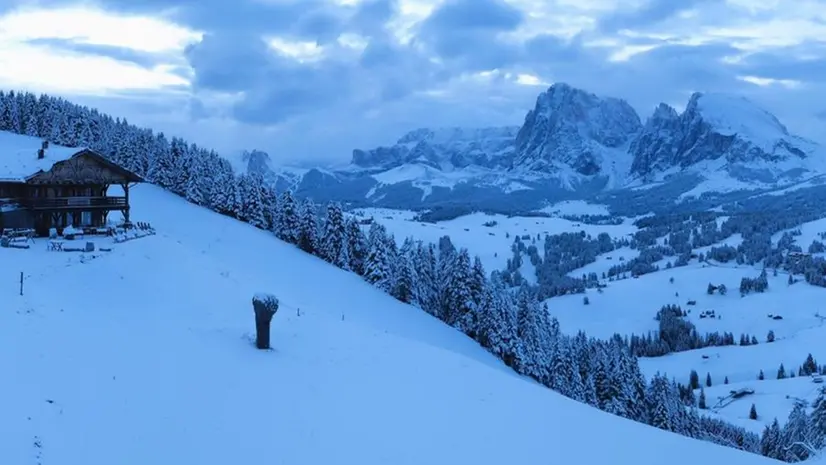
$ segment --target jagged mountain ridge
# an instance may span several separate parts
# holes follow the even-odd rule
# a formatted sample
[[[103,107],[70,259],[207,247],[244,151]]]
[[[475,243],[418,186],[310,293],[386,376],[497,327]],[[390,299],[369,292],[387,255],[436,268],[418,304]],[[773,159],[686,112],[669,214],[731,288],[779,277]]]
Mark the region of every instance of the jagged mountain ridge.
[[[674,168],[686,169],[703,161],[721,160],[724,169],[732,176],[743,178],[759,178],[759,170],[768,171],[772,178],[784,177],[802,169],[815,170],[821,160],[809,160],[818,148],[815,143],[790,134],[786,127],[773,115],[744,98],[720,94],[708,94],[694,93],[682,115],[668,105],[660,104],[632,143],[629,150],[633,158],[631,174],[645,177]]]
[[[455,127],[438,129],[422,128],[410,132],[401,137],[392,147],[380,147],[369,150],[353,149],[352,164],[360,168],[392,169],[407,163],[419,163],[443,170],[460,169],[472,165],[490,167],[495,167],[505,154],[513,151],[514,139],[520,127],[494,127],[469,129]]]
[[[776,117],[745,98],[713,93],[693,93],[683,113],[661,103],[643,125],[637,112],[623,99],[601,97],[559,82],[540,94],[520,127],[416,129],[400,138],[395,145],[367,150],[354,149],[350,167],[342,170],[311,170],[297,178],[294,171],[284,174],[305,194],[323,199],[333,191],[350,201],[400,208],[418,208],[436,204],[470,202],[513,197],[547,200],[581,198],[603,192],[692,179],[687,191],[706,181],[706,190],[731,190],[776,187],[825,173],[819,145],[791,134]]]

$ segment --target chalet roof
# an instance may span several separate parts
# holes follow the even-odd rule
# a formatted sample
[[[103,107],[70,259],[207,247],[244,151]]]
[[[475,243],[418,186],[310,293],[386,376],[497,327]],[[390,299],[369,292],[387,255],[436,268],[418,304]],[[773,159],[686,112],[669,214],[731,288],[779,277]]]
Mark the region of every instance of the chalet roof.
[[[0,130],[0,182],[7,182],[24,183],[31,177],[39,173],[50,170],[55,164],[80,155],[88,155],[94,157],[98,161],[117,171],[123,173],[126,178],[133,182],[139,182],[143,180],[139,176],[112,162],[88,148],[73,148],[50,144],[45,151],[44,158],[38,159],[38,151],[42,145],[42,140],[38,138],[20,135]]]
[[[83,149],[79,148],[71,148],[54,145],[50,145],[43,159],[37,159],[37,152],[41,147],[42,139],[20,135],[0,130],[0,182],[25,182],[26,178],[40,171],[48,171],[57,162],[67,160]]]

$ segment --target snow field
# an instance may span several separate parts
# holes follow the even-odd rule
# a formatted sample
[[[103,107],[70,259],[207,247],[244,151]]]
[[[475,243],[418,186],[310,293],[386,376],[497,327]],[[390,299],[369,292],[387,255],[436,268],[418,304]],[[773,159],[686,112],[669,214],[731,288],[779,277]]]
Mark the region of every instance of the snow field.
[[[816,384],[812,382],[810,377],[799,377],[776,380],[776,369],[762,381],[757,380],[726,384],[719,379],[710,387],[704,387],[705,374],[700,374],[701,383],[705,392],[707,405],[710,410],[704,411],[719,418],[757,433],[761,433],[764,428],[770,425],[776,417],[781,424],[785,423],[797,400],[807,400],[809,407],[815,399],[822,384]],[[748,388],[754,390],[754,394],[740,398],[718,409],[713,409],[721,397],[728,396],[731,390],[737,390],[743,388]],[[753,403],[758,413],[757,421],[749,419],[749,411]],[[699,397],[699,389],[694,393]]]
[[[604,231],[613,237],[620,238],[634,233],[637,229],[629,220],[620,225],[591,225],[555,217],[511,217],[495,214],[475,213],[436,223],[414,222],[414,212],[397,211],[382,209],[367,208],[355,210],[366,218],[372,217],[394,235],[399,243],[409,236],[425,242],[437,243],[442,236],[449,235],[452,241],[457,247],[466,248],[474,255],[479,256],[488,272],[505,268],[508,259],[512,257],[511,247],[516,236],[526,235],[535,238],[540,235],[536,247],[541,247],[544,235],[583,231],[595,237]],[[486,222],[492,226],[485,226]]]

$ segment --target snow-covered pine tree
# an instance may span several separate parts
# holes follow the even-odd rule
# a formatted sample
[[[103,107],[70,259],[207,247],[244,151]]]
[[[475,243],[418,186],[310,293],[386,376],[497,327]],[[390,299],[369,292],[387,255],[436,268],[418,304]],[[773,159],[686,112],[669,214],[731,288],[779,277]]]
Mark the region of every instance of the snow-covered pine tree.
[[[308,253],[318,255],[321,240],[318,214],[316,204],[311,200],[306,198],[298,203],[297,219],[295,241],[296,245],[302,250]]]
[[[247,223],[261,229],[267,229],[267,222],[265,217],[263,200],[261,195],[262,191],[262,184],[263,180],[261,176],[255,173],[244,174],[239,177],[243,180],[239,185],[239,189],[242,193],[241,197],[242,201],[241,209]]]
[[[389,289],[394,289],[398,278],[399,268],[400,263],[398,259],[399,249],[394,235],[390,233],[389,234],[385,228],[385,233],[384,238],[385,242],[385,247],[387,258],[389,274]],[[389,292],[392,296],[392,292],[388,291]]]
[[[171,146],[163,134],[158,134],[156,139],[158,150],[154,157],[149,169],[148,177],[150,181],[155,183],[161,187],[170,189],[176,176],[175,172],[176,166],[172,154]],[[233,183],[236,181],[233,178]]]
[[[349,269],[359,275],[364,276],[364,262],[366,257],[367,245],[367,240],[357,221],[351,217],[346,220],[347,243],[348,255],[350,262]]]
[[[6,94],[7,98],[6,98],[8,117],[8,126],[10,131],[18,134],[22,133],[22,125],[20,119],[19,99],[17,98],[18,92],[10,91]]]
[[[299,211],[297,203],[289,190],[285,190],[281,195],[278,201],[277,222],[275,229],[275,236],[288,243],[294,244],[298,245],[299,227]]]
[[[470,293],[471,299],[476,305],[480,304],[488,281],[484,267],[479,256],[474,256],[470,277]]]
[[[349,268],[349,257],[347,254],[347,236],[345,220],[343,212],[340,206],[334,202],[327,205],[326,214],[323,226],[322,239],[319,245],[320,257],[330,263],[340,268]]]
[[[189,201],[197,205],[207,205],[209,198],[209,185],[206,184],[210,177],[207,172],[205,164],[207,160],[199,154],[192,156],[189,164],[191,172],[187,179],[184,189],[185,198]]]
[[[669,380],[658,372],[652,377],[646,397],[646,400],[649,413],[648,423],[652,426],[668,431],[676,432],[678,428],[674,405],[675,401],[669,397]]]
[[[495,277],[483,293],[477,338],[482,346],[504,361],[507,366],[517,368],[517,363],[525,358],[522,352],[522,343],[517,333],[516,316],[513,309],[513,304],[502,280]]]
[[[449,300],[447,284],[453,275],[453,268],[455,260],[457,254],[457,250],[448,236],[444,236],[439,239],[438,243],[437,278],[436,282],[439,284],[438,292],[440,304],[439,312],[436,316],[445,322],[449,321],[448,315],[452,313]]]
[[[173,165],[172,168],[172,185],[168,188],[178,195],[184,195],[186,185],[189,175],[189,165],[191,160],[189,156],[189,148],[186,142],[177,137],[172,139],[170,146],[170,154]]]
[[[368,236],[367,249],[367,254],[365,262],[365,279],[379,289],[389,293],[392,288],[393,280],[389,254],[387,247],[388,243],[386,229],[381,225],[375,222],[371,224]]]
[[[237,210],[235,199],[237,194],[236,190],[235,176],[230,162],[223,158],[219,158],[216,166],[216,170],[213,174],[210,186],[210,204],[217,212],[227,215],[233,215]]]
[[[274,187],[262,178],[260,185],[261,189],[262,206],[267,229],[273,232],[276,220],[277,202],[277,194]]]
[[[396,277],[392,293],[393,297],[402,302],[411,304],[414,300],[414,288],[415,272],[413,264],[415,250],[412,238],[406,238],[397,255],[396,262]]]
[[[434,245],[429,243],[425,244],[419,241],[416,244],[414,256],[412,261],[414,270],[413,297],[414,302],[429,314],[436,316],[440,313],[439,296],[439,287],[437,283],[437,259]]]
[[[579,371],[579,363],[575,356],[572,346],[572,340],[566,336],[556,338],[555,344],[548,369],[550,382],[549,387],[572,399],[585,403],[585,389]]]
[[[812,446],[818,449],[826,448],[826,388],[821,388],[815,400],[812,405],[813,407],[811,414],[809,436],[812,442]]]
[[[788,420],[781,430],[781,442],[783,445],[783,455],[782,460],[789,462],[803,461],[809,458],[809,451],[804,447],[796,446],[795,443],[803,443],[813,447],[813,443],[810,437],[810,420],[803,405],[797,402],[789,415]]]
[[[553,329],[546,318],[547,314],[544,309],[540,307],[533,292],[528,286],[523,284],[517,291],[515,306],[515,312],[517,336],[521,343],[520,359],[517,361],[520,372],[533,377],[549,387],[559,390],[565,394],[569,387],[554,383],[551,362],[552,353],[557,349],[557,340],[563,336],[553,337]],[[575,359],[571,356],[569,362],[573,363]],[[578,369],[574,364],[570,369]]]
[[[778,420],[775,418],[771,425],[765,428],[761,437],[760,450],[761,455],[779,460],[783,456],[782,445],[781,431]]]
[[[30,93],[26,93],[24,96],[24,105],[22,109],[24,120],[24,134],[28,136],[35,137],[39,137],[38,120],[38,116],[36,108],[37,104],[36,96]],[[87,141],[87,146],[89,141]]]
[[[473,304],[471,292],[471,264],[469,252],[465,249],[461,249],[456,256],[450,269],[451,273],[445,277],[446,279],[443,283],[445,290],[444,322],[468,334],[474,331],[475,323],[472,319]]]

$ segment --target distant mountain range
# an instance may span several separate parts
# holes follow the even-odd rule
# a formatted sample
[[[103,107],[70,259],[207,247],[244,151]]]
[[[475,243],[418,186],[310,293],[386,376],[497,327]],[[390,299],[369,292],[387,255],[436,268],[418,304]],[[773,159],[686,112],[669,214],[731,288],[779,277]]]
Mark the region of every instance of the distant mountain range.
[[[534,108],[528,112],[521,127],[417,129],[401,137],[395,145],[366,150],[354,149],[350,166],[338,170],[273,168],[265,152],[247,152],[243,161],[247,169],[261,173],[274,184],[296,188],[302,194],[321,200],[336,199],[356,205],[371,205],[395,208],[418,209],[467,204],[498,210],[535,209],[556,200],[585,199],[601,194],[666,187],[673,200],[743,190],[775,189],[826,174],[823,150],[816,143],[791,134],[773,115],[743,97],[722,94],[694,93],[682,114],[666,104],[660,104],[644,124],[634,109],[625,100],[595,95],[560,82],[539,95]]]

